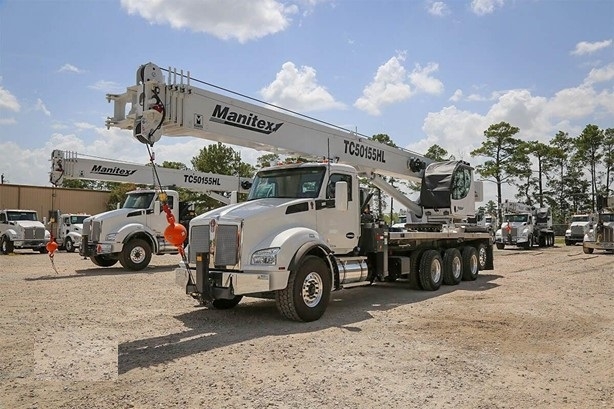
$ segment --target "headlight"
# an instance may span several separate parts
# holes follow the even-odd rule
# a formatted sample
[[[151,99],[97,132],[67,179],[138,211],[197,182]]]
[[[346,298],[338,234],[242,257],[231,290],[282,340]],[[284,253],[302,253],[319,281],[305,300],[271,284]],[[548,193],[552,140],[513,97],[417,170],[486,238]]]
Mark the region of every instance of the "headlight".
[[[275,248],[270,248],[256,251],[252,254],[251,259],[251,264],[257,264],[274,265],[278,262],[276,256],[281,248],[277,247]]]
[[[114,241],[118,233],[109,233],[111,234],[107,234],[105,238],[105,241]]]
[[[571,236],[571,230],[566,230],[565,235],[566,236]]]

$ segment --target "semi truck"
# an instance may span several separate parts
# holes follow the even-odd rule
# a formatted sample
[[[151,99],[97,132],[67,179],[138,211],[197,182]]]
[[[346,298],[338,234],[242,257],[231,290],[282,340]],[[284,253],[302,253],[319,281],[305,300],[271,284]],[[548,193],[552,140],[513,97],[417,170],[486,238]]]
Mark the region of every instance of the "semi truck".
[[[259,170],[254,177],[247,201],[218,208],[195,217],[189,224],[190,241],[186,256],[175,271],[177,282],[200,303],[219,309],[233,308],[246,296],[274,299],[281,316],[295,321],[315,321],[325,313],[332,291],[358,286],[369,286],[379,281],[414,280],[423,290],[436,291],[442,284],[457,285],[463,280],[476,280],[480,269],[494,269],[492,237],[485,227],[460,222],[475,215],[475,202],[481,200],[481,185],[474,180],[472,165],[463,161],[435,162],[415,152],[381,143],[359,134],[246,97],[193,86],[190,72],[163,69],[151,62],[137,68],[137,81],[122,94],[108,94],[107,99],[114,104],[114,115],[107,119],[106,126],[130,130],[134,138],[151,147],[163,136],[191,136],[271,152],[312,158],[313,162],[278,165]],[[370,203],[370,191],[360,186],[359,177],[364,177],[414,214],[418,221],[405,224],[403,231],[390,232],[386,226],[371,220],[361,221],[361,213]],[[421,183],[420,201],[413,201],[385,180],[387,176]]]
[[[552,226],[552,214],[549,207],[544,207],[540,208],[519,202],[506,201],[502,205],[503,220],[501,226],[495,234],[495,241],[498,249],[504,249],[506,245],[512,245],[525,249],[529,249],[536,245],[540,247],[550,247],[554,246],[555,236]]]
[[[577,214],[572,215],[569,228],[565,231],[565,246],[571,246],[577,243],[582,243],[586,234],[588,233],[591,215],[587,213]]]
[[[58,249],[63,249],[69,252],[73,252],[80,247],[82,237],[83,225],[85,219],[91,217],[91,215],[82,213],[76,214],[71,213],[63,214],[58,211],[49,223],[49,228],[50,232],[53,232],[53,238],[58,245]]]
[[[588,228],[583,240],[583,252],[587,254],[591,254],[596,250],[602,250],[610,253],[614,253],[614,197],[611,196],[604,199],[604,206],[598,206],[598,212],[590,214],[589,219]]]
[[[0,252],[5,255],[13,253],[15,249],[31,249],[43,253],[47,253],[46,246],[51,237],[50,233],[45,227],[44,223],[38,219],[38,214],[35,210],[19,209],[2,209],[0,212]]]
[[[166,215],[162,208],[163,202],[167,203],[176,221],[186,225],[193,216],[193,204],[180,201],[177,190],[162,188],[168,186],[182,187],[195,192],[204,193],[224,203],[230,203],[237,193],[246,193],[251,183],[251,178],[215,174],[190,170],[182,170],[159,167],[156,171],[160,185],[153,189],[139,189],[127,193],[124,203],[120,208],[94,215],[84,220],[79,253],[83,257],[90,258],[95,265],[102,267],[111,267],[119,262],[127,270],[138,271],[147,267],[153,254],[177,254],[179,249],[164,238],[164,230],[167,225]],[[87,157],[75,152],[53,150],[51,157],[50,182],[56,186],[66,179],[98,180],[116,182],[126,182],[145,185],[154,185],[153,170],[152,166]],[[230,197],[222,195],[221,192],[231,192]]]

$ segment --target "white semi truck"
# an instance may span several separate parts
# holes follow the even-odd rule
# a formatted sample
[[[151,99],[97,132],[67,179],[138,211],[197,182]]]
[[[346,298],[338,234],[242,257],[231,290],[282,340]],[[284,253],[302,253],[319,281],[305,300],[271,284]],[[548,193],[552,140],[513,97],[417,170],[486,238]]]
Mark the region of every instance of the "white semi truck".
[[[597,212],[590,215],[588,228],[584,237],[583,244],[583,252],[587,254],[592,254],[596,250],[602,250],[610,253],[614,253],[614,197],[611,196],[605,199],[605,206]]]
[[[109,267],[119,262],[124,268],[135,271],[141,270],[147,267],[153,254],[177,254],[179,249],[164,238],[164,229],[168,224],[160,197],[161,192],[165,194],[166,202],[177,222],[187,224],[191,215],[191,203],[180,202],[178,192],[170,189],[163,190],[158,189],[140,189],[128,192],[121,208],[94,215],[84,220],[79,254],[84,257],[89,257],[96,266]],[[98,180],[154,185],[153,166],[84,157],[74,152],[54,150],[51,156],[51,166],[50,181],[55,185],[60,184],[64,178],[69,179]],[[174,186],[204,193],[224,203],[229,203],[232,199],[220,193],[224,192],[246,193],[251,183],[251,178],[215,174],[190,170],[181,170],[165,168],[156,168],[159,183],[163,186]]]
[[[14,252],[15,249],[31,249],[43,253],[47,253],[46,245],[49,241],[51,236],[50,232],[46,229],[44,223],[39,220],[37,212],[33,210],[21,209],[4,209],[0,211],[0,252],[6,255]]]
[[[588,233],[591,215],[587,213],[581,214],[574,214],[571,219],[569,228],[565,231],[565,245],[568,246],[574,245],[577,243],[582,243],[586,234]]]
[[[528,249],[536,245],[540,247],[550,247],[554,246],[555,236],[552,226],[552,214],[549,207],[539,208],[519,202],[515,202],[505,201],[502,205],[503,221],[500,227],[495,234],[495,241],[498,249],[504,249],[506,245],[511,245],[526,249]]]
[[[243,97],[228,96],[193,86],[189,72],[185,75],[148,63],[137,69],[137,83],[121,95],[106,95],[114,104],[114,116],[107,119],[107,126],[130,130],[137,140],[152,146],[162,136],[192,136],[272,152],[314,158],[318,162],[280,165],[262,169],[256,174],[246,202],[225,206],[195,217],[189,224],[190,241],[187,256],[176,271],[177,280],[191,297],[220,309],[233,308],[245,296],[275,299],[279,311],[286,318],[299,321],[318,320],[326,310],[331,292],[345,288],[404,278],[414,280],[425,290],[436,290],[443,284],[456,285],[462,280],[475,280],[480,269],[494,269],[492,237],[485,228],[459,222],[475,214],[476,197],[480,200],[480,186],[473,180],[473,168],[464,161],[434,162],[419,154],[380,143],[347,130],[339,128]],[[411,211],[421,221],[406,224],[403,232],[389,232],[387,227],[371,220],[361,223],[361,213],[371,199],[359,185],[359,176],[366,177]],[[414,202],[384,180],[381,175],[421,182],[420,203]]]

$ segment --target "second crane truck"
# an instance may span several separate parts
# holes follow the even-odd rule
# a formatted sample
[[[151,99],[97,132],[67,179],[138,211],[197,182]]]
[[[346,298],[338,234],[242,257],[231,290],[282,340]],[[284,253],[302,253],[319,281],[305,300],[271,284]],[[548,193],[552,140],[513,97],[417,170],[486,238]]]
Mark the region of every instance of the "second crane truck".
[[[279,311],[286,318],[299,321],[318,320],[326,310],[331,292],[345,288],[404,278],[414,280],[425,290],[437,290],[442,284],[457,285],[462,280],[475,280],[480,269],[493,269],[493,243],[491,234],[483,227],[469,225],[460,221],[475,214],[475,200],[481,200],[479,185],[473,180],[473,168],[464,161],[435,162],[416,153],[379,143],[352,132],[300,116],[286,113],[256,101],[218,93],[192,86],[192,77],[148,63],[138,68],[136,84],[120,95],[106,95],[114,105],[114,116],[107,119],[107,126],[130,130],[139,141],[152,146],[162,136],[190,136],[278,153],[319,158],[319,162],[280,165],[262,169],[254,177],[247,201],[222,207],[195,217],[189,224],[190,242],[186,259],[176,271],[177,280],[191,296],[218,309],[233,308],[245,296],[275,299]],[[365,177],[411,211],[416,222],[406,224],[404,231],[390,233],[385,225],[361,218],[361,211],[369,205],[369,197],[359,184],[359,177]],[[420,199],[417,204],[388,183],[382,175],[421,183]]]

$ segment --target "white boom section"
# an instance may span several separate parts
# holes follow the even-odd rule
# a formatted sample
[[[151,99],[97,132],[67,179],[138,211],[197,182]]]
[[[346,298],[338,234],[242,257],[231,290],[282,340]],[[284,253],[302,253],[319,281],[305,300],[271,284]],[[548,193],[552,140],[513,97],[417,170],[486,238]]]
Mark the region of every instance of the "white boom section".
[[[282,108],[265,106],[262,102],[254,103],[212,92],[192,86],[189,71],[185,76],[169,69],[167,73],[169,82],[165,82],[163,70],[154,64],[149,63],[137,69],[137,85],[128,87],[126,92],[120,95],[108,94],[107,99],[114,102],[114,116],[107,119],[107,127],[117,127],[133,131],[134,136],[142,142],[153,145],[163,134],[167,136],[192,136],[250,148],[283,154],[306,156],[350,164],[362,173],[369,174],[373,173],[421,182],[423,170],[432,161],[421,155],[404,149],[386,145],[341,128],[337,128],[322,122],[281,112]],[[126,110],[129,103],[131,107],[127,115]]]
[[[50,175],[50,182],[57,186],[64,179],[95,180],[100,181],[130,183],[152,185],[159,182],[154,177],[152,166],[92,158],[84,158],[75,152],[55,150],[51,154],[52,169]],[[188,170],[173,169],[156,166],[156,170],[160,185],[164,187],[180,187],[196,192],[201,192],[225,204],[230,203],[230,199],[216,192],[232,192],[247,193],[251,184],[251,178],[231,176]]]

